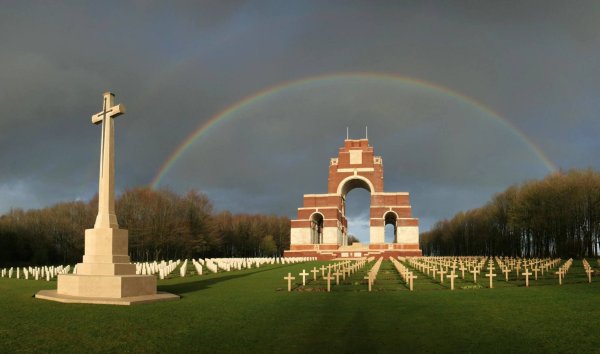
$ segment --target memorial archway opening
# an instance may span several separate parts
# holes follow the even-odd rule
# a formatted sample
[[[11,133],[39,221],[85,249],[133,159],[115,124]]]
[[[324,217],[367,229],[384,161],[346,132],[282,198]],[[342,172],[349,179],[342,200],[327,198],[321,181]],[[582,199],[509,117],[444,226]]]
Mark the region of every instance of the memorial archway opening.
[[[361,187],[348,188],[346,194],[342,196],[344,208],[342,210],[342,215],[346,218],[348,226],[348,236],[352,235],[359,239],[361,243],[369,244],[370,230],[370,210],[371,192],[366,183],[362,182],[363,183]],[[352,184],[350,181],[348,184]]]
[[[345,139],[343,147],[339,149],[338,157],[330,158],[327,194],[304,194],[303,206],[299,208],[297,218],[291,221],[291,229],[290,250],[285,251],[286,256],[315,256],[321,259],[328,259],[340,257],[352,257],[373,255],[406,256],[418,256],[422,254],[419,248],[418,219],[413,217],[408,192],[384,192],[383,158],[374,155],[373,149],[366,139]],[[370,203],[366,203],[368,219],[369,245],[359,243],[348,246],[348,224],[347,203],[350,192],[357,189],[368,191]],[[392,237],[385,239],[385,226],[390,224]]]
[[[384,217],[385,229],[385,234],[384,241],[387,243],[397,243],[397,223],[398,217],[396,213],[390,211],[390,212],[385,213]]]
[[[322,234],[323,226],[323,222],[324,218],[322,214],[318,213],[313,213],[311,217],[311,242],[314,244],[319,244],[323,243],[323,232]]]

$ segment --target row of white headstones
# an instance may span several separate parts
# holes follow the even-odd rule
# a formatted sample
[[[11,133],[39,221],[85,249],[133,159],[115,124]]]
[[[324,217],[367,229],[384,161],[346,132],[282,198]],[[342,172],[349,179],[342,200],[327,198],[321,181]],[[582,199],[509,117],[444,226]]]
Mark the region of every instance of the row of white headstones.
[[[221,258],[191,259],[195,272],[188,272],[188,259],[182,260],[170,261],[136,263],[136,274],[147,275],[152,275],[157,274],[160,279],[165,279],[179,266],[179,273],[180,277],[184,277],[189,273],[197,275],[203,275],[205,268],[212,273],[225,272],[229,272],[233,270],[244,270],[258,268],[262,265],[271,264],[292,264],[317,260],[315,257],[263,257],[259,258]]]
[[[5,268],[0,271],[1,278],[13,278],[13,274],[15,277],[15,279],[22,279],[29,280],[27,279],[44,280],[49,281],[55,277],[60,274],[65,274],[69,273],[71,269],[71,265],[64,266],[61,265],[57,266],[53,266],[21,267],[23,268],[17,267],[15,268],[11,267],[7,269]]]
[[[192,260],[197,275],[203,275],[203,267],[214,273],[222,271],[242,270],[256,268],[268,264],[293,264],[302,262],[315,261],[315,257],[264,257],[262,258],[212,258]],[[70,273],[72,268],[72,274],[77,274],[77,266],[72,267],[69,265],[61,265],[57,266],[17,267],[4,268],[0,270],[1,278],[30,279],[50,281],[60,274],[66,274]],[[165,279],[179,267],[180,276],[185,277],[188,273],[188,259],[183,261],[179,260],[172,260],[156,262],[142,262],[134,263],[136,266],[136,274],[141,275],[156,275],[161,279]]]

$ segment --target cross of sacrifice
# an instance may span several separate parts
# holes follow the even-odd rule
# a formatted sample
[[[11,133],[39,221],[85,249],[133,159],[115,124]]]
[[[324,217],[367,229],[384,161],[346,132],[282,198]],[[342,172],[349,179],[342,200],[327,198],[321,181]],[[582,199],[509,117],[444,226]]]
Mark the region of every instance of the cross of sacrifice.
[[[306,284],[306,276],[310,274],[303,269],[302,273],[298,274],[301,276],[302,276],[303,286],[307,285]]]
[[[317,279],[316,273],[317,274],[319,272],[317,268],[315,267],[312,268],[314,269],[309,272],[313,273],[313,280],[316,281]]]
[[[489,287],[492,288],[493,288],[493,277],[494,277],[497,275],[491,272],[493,272],[493,268],[489,268],[488,267],[489,273],[484,276],[489,277]]]
[[[115,118],[125,113],[125,106],[122,104],[114,105],[114,94],[106,91],[103,95],[103,111],[92,116],[91,120],[93,124],[98,124],[102,123],[102,136],[100,164],[99,193],[99,208],[94,228],[119,228],[115,213],[114,190],[114,118]]]
[[[293,280],[296,278],[291,276],[291,272],[290,274],[289,272],[287,277],[283,277],[285,278],[283,279],[288,281],[288,292],[292,291],[291,290],[292,280]]]
[[[529,287],[529,276],[533,274],[532,273],[528,271],[530,270],[527,268],[525,268],[525,272],[521,274],[524,275],[526,278],[526,287]]]
[[[334,279],[331,275],[330,271],[325,278],[324,276],[323,279],[327,281],[327,291],[330,292],[331,290],[331,280]]]
[[[451,286],[451,290],[454,290],[454,280],[459,276],[453,271],[445,277],[450,278]]]

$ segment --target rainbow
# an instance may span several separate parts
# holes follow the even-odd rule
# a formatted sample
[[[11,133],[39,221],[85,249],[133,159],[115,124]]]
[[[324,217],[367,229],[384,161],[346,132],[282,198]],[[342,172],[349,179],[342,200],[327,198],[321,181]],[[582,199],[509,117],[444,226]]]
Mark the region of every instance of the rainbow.
[[[234,117],[236,113],[249,106],[283,90],[308,85],[325,80],[332,80],[344,78],[358,78],[388,80],[398,81],[415,85],[425,89],[433,90],[455,99],[468,103],[490,116],[502,125],[506,127],[527,144],[533,152],[550,172],[554,172],[559,169],[534,142],[523,132],[511,122],[480,102],[461,93],[433,83],[413,78],[392,74],[364,72],[349,72],[312,76],[300,79],[288,81],[271,86],[245,97],[229,106],[200,125],[184,139],[164,162],[150,184],[151,188],[156,188],[167,173],[190,146],[197,140],[206,134],[218,123]]]

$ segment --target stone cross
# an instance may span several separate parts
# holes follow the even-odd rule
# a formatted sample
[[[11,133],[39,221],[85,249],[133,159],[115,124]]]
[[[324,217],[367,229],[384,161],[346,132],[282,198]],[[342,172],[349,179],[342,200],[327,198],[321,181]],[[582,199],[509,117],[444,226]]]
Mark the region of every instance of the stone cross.
[[[587,273],[588,277],[588,282],[591,283],[591,273],[592,273],[595,271],[590,268],[588,268],[584,271]]]
[[[531,269],[534,271],[535,277],[536,282],[538,279],[538,272],[540,269],[536,267],[536,268]]]
[[[473,268],[473,270],[469,272],[473,274],[474,282],[475,284],[476,282],[477,274],[478,272],[476,268]]]
[[[114,125],[113,119],[125,113],[125,108],[123,104],[114,105],[114,94],[105,91],[103,101],[103,111],[92,116],[91,120],[93,124],[98,124],[102,123],[102,136],[100,164],[99,191],[98,213],[94,228],[119,228],[115,212],[114,189]]]
[[[450,274],[445,277],[450,278],[451,286],[451,290],[454,290],[454,281],[458,276],[453,270]]]
[[[371,292],[372,288],[372,284],[374,280],[374,276],[372,272],[369,272],[367,276],[366,276],[363,278],[368,280],[368,291]]]
[[[351,272],[350,268],[345,268],[343,271],[345,275],[344,278],[345,281],[346,274],[349,278],[351,274]]]
[[[285,278],[283,279],[288,281],[288,292],[292,291],[291,290],[292,280],[293,280],[296,278],[291,276],[291,272],[290,274],[289,272],[287,277],[283,277]]]
[[[508,281],[508,276],[511,271],[509,268],[504,268],[502,272],[505,274],[505,279],[507,283]]]
[[[464,279],[464,274],[465,270],[467,270],[461,262],[461,264],[459,269],[462,273],[462,279]]]
[[[324,275],[324,272],[326,268],[326,267],[322,265],[320,268],[321,272],[321,276],[323,279]]]
[[[310,274],[303,269],[302,273],[298,274],[301,276],[302,276],[303,286],[307,285],[306,284],[306,276]]]
[[[406,278],[409,282],[409,287],[410,291],[413,291],[413,280],[418,278],[416,277],[418,276],[414,276],[412,272],[409,272]]]
[[[331,290],[331,280],[334,279],[331,275],[330,271],[325,278],[324,276],[323,279],[327,281],[327,291],[330,292]]]
[[[562,285],[562,278],[564,274],[564,271],[561,269],[554,274],[558,274],[559,284],[560,285]]]
[[[529,276],[533,274],[530,272],[529,272],[528,268],[525,268],[525,272],[521,274],[524,275],[526,278],[526,287],[529,287]]]
[[[444,276],[447,272],[446,270],[440,269],[438,272],[440,276],[440,280],[441,284],[443,284]]]
[[[339,285],[339,279],[340,275],[343,275],[337,270],[332,274],[335,276],[336,280],[336,285]]]
[[[309,272],[313,273],[313,280],[316,281],[317,279],[316,273],[317,274],[319,272],[317,268],[315,267],[312,268],[314,269]]]
[[[492,288],[493,288],[493,277],[494,277],[497,275],[493,273],[492,274],[493,268],[488,268],[489,272],[489,273],[484,276],[489,277],[489,287]]]

